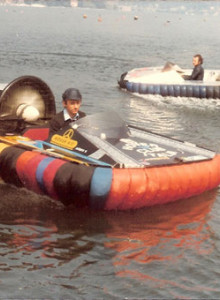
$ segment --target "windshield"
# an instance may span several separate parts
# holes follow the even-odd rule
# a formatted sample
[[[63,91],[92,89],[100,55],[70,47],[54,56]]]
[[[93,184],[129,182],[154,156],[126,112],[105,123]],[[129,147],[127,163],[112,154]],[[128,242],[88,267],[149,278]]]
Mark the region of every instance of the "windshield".
[[[128,135],[129,130],[125,121],[121,119],[119,115],[116,112],[112,111],[107,111],[109,112],[103,112],[87,116],[78,120],[78,121],[74,123],[73,128],[76,127],[78,131],[83,133],[83,132],[91,135],[98,136],[98,137],[103,136],[108,139],[119,139]]]

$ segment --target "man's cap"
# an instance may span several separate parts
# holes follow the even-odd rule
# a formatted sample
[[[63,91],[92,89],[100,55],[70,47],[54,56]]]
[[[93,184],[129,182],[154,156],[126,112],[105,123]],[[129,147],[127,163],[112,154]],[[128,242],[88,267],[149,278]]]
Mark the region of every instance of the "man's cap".
[[[72,88],[68,88],[62,95],[62,97],[64,101],[67,100],[76,100],[81,101],[82,99],[81,93],[80,93],[78,89]]]

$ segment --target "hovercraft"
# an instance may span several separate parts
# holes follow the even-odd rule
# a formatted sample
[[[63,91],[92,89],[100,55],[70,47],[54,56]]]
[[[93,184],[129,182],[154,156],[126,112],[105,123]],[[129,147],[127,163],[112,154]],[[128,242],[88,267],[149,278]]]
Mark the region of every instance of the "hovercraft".
[[[73,126],[69,126],[52,135],[49,133],[48,120],[54,111],[53,95],[48,86],[41,79],[33,77],[26,78],[25,82],[22,78],[16,80],[16,87],[13,83],[10,88],[6,87],[0,98],[3,116],[0,116],[0,120],[6,124],[0,138],[0,177],[7,183],[26,188],[42,195],[46,195],[56,200],[61,201],[64,205],[85,206],[95,209],[112,210],[127,210],[167,203],[197,195],[217,187],[220,183],[220,155],[190,143],[173,139],[127,124],[114,112],[106,112],[87,116],[75,122]],[[34,120],[24,120],[25,114],[15,115],[21,103],[35,107],[33,111]],[[18,123],[13,130],[7,123],[7,118],[16,121],[16,115]],[[27,87],[28,98],[25,92]],[[8,99],[5,95],[7,89]],[[7,100],[11,105],[6,105]],[[19,97],[13,97],[16,93]],[[35,99],[40,99],[40,103]]]
[[[131,70],[122,74],[118,83],[120,88],[127,90],[129,92],[134,93],[140,95],[145,95],[149,94],[154,95],[160,95],[164,97],[179,97],[216,99],[220,99],[220,70],[204,70],[204,81],[186,80],[182,77],[186,77],[191,74],[192,70],[179,68],[179,66],[169,62],[163,67],[159,67],[139,68]]]

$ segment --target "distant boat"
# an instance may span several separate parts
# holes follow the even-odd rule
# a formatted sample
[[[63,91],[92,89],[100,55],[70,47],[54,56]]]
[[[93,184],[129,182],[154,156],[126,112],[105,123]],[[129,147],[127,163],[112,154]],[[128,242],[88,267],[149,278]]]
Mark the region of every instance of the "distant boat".
[[[149,94],[156,95],[160,95],[165,97],[169,96],[176,97],[186,97],[205,98],[220,99],[220,70],[205,70],[204,77],[204,81],[190,80],[184,80],[182,75],[190,75],[193,70],[186,69],[182,69],[178,66],[174,64],[170,63],[166,63],[165,67],[151,67],[139,68],[131,70],[122,74],[118,83],[121,88],[126,90],[132,93],[136,93],[140,95],[145,95]]]

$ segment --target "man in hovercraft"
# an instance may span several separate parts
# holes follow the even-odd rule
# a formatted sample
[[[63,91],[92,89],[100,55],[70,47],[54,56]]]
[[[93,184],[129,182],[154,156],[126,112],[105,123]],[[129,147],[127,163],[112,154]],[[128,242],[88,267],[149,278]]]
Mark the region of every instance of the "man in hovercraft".
[[[82,101],[82,97],[78,89],[73,88],[69,88],[63,93],[62,98],[62,102],[64,109],[53,117],[50,122],[50,133],[53,133],[74,122],[80,118],[81,118],[87,115],[83,111],[79,111]]]
[[[203,62],[203,59],[201,55],[200,54],[196,54],[193,58],[193,62],[194,68],[191,75],[183,75],[183,78],[186,80],[203,80],[204,74],[204,70],[202,66]]]

